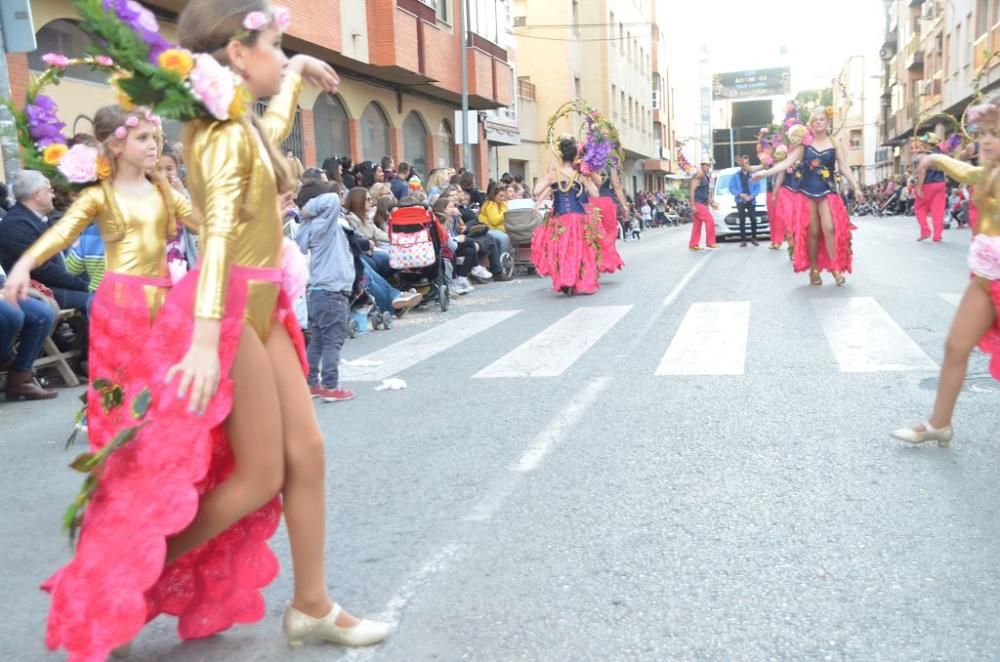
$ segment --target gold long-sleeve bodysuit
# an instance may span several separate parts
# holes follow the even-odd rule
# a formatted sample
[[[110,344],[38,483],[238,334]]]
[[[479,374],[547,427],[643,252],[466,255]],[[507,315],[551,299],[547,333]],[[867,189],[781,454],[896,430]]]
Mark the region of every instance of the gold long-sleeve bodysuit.
[[[275,175],[268,153],[258,133],[248,121],[221,121],[199,120],[191,123],[185,137],[188,154],[188,182],[195,206],[203,219],[200,240],[202,254],[194,313],[195,318],[219,319],[223,317],[231,266],[279,268],[282,239],[282,221]],[[302,88],[301,75],[287,73],[279,93],[272,98],[264,115],[259,121],[266,139],[276,144],[285,139],[291,129],[298,98]],[[245,318],[263,340],[268,336],[280,286],[269,282],[249,281]]]
[[[39,264],[46,262],[56,254],[69,248],[77,238],[92,222],[97,224],[104,242],[108,271],[135,276],[167,277],[166,250],[167,240],[176,237],[178,221],[192,228],[192,212],[190,203],[179,193],[168,187],[169,200],[165,199],[159,188],[155,187],[152,194],[136,195],[115,190],[109,184],[92,186],[83,190],[63,216],[26,251]],[[151,318],[156,314],[166,297],[166,288],[146,285],[145,290]],[[120,215],[115,213],[115,205]]]
[[[986,169],[981,166],[976,166],[947,156],[939,155],[934,159],[934,166],[945,172],[951,178],[961,183],[969,185],[977,185],[973,201],[979,209],[979,217],[977,233],[992,237],[1000,235],[1000,191],[993,190],[982,184],[982,179]],[[989,282],[981,276],[976,276],[976,280],[989,292]]]

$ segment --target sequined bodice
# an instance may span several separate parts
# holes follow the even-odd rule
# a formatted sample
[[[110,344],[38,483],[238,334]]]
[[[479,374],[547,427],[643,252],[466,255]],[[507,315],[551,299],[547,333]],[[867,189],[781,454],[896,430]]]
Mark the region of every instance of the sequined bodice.
[[[810,145],[805,148],[803,161],[799,168],[797,176],[800,191],[810,197],[823,197],[833,191],[836,156],[836,150],[833,146],[821,151]]]
[[[554,205],[553,210],[556,215],[572,213],[578,213],[580,214],[587,213],[583,205],[588,202],[588,197],[582,186],[579,182],[573,182],[569,190],[564,192],[557,183],[552,185]]]

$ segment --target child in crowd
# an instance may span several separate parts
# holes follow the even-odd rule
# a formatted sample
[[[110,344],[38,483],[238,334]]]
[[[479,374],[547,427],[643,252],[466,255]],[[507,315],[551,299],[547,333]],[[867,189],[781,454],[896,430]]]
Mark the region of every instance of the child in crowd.
[[[308,297],[308,309],[310,340],[307,350],[309,369],[308,383],[312,397],[328,402],[349,401],[356,396],[352,391],[341,388],[339,382],[340,351],[349,334],[350,300],[363,290],[358,276],[364,274],[364,268],[357,256],[362,247],[352,247],[351,241],[363,241],[345,224],[341,224],[341,201],[339,195],[329,185],[310,189],[313,196],[303,201],[302,216],[303,222],[296,236],[296,241],[302,251],[310,254]]]

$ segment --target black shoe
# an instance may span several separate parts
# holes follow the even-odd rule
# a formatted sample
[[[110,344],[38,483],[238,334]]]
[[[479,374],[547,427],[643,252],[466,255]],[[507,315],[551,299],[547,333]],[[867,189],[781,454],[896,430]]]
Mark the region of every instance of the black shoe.
[[[743,241],[740,245],[740,247],[747,247],[748,245],[746,241]]]

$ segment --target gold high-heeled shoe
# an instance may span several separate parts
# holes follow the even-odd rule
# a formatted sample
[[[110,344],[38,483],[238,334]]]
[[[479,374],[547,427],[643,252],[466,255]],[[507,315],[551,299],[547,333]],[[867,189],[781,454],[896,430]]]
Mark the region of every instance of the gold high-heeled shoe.
[[[846,283],[846,278],[839,272],[832,272],[835,282],[836,286],[841,287]]]
[[[810,285],[814,286],[818,286],[822,285],[822,281],[819,269],[811,268],[809,275],[810,281]]]
[[[347,647],[364,647],[380,643],[389,635],[391,628],[389,624],[365,619],[353,627],[345,628],[337,626],[335,622],[343,609],[336,603],[328,615],[320,619],[314,618],[294,608],[289,604],[286,608],[283,619],[283,630],[289,645],[297,648],[307,641],[323,641]]]
[[[893,438],[913,444],[920,444],[932,441],[936,441],[940,447],[948,448],[953,437],[953,428],[949,425],[939,429],[934,428],[928,421],[921,425],[926,429],[923,431],[919,431],[909,428],[902,428],[894,431],[890,434]]]

